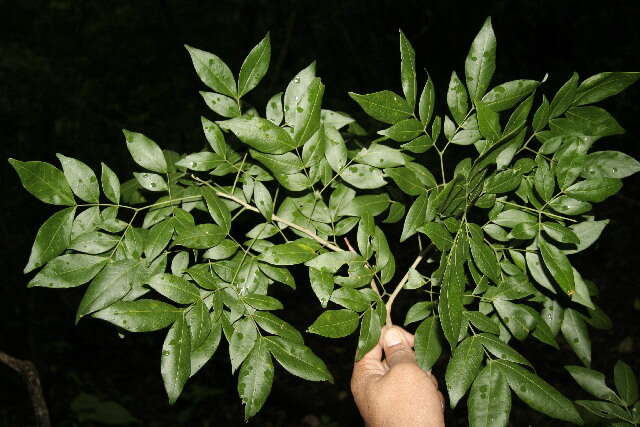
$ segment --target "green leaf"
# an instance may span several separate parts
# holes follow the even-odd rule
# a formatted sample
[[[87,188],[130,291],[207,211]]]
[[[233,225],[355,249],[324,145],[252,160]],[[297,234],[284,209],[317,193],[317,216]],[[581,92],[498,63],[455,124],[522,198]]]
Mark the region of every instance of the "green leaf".
[[[369,299],[361,292],[355,289],[343,287],[334,291],[331,295],[330,300],[335,303],[350,310],[357,312],[362,312],[369,308]]]
[[[583,175],[588,178],[625,178],[634,174],[640,171],[640,162],[625,154],[617,151],[599,151],[588,154],[584,163]]]
[[[422,322],[418,327],[415,334],[415,343],[414,348],[416,355],[417,362],[421,369],[428,371],[432,368],[439,358],[442,352],[442,345],[439,338],[437,317],[431,316]]]
[[[178,231],[178,236],[174,239],[174,244],[196,249],[207,249],[213,247],[223,240],[226,235],[225,230],[221,227],[211,224],[200,224],[200,225],[188,227]]]
[[[455,71],[453,71],[451,76],[447,93],[447,104],[452,115],[456,123],[460,125],[464,120],[468,111],[468,100],[467,93],[463,84],[457,75]]]
[[[600,399],[614,401],[616,398],[615,392],[606,385],[604,374],[597,371],[579,366],[565,366],[565,368],[577,383],[586,391]]]
[[[186,382],[190,376],[190,369],[191,365],[190,356],[191,349],[190,334],[188,326],[183,316],[179,316],[167,334],[163,344],[161,359],[161,373],[170,404],[174,404],[182,392]]]
[[[209,313],[211,329],[209,333],[202,343],[196,348],[191,347],[190,364],[191,367],[190,372],[190,376],[195,375],[213,355],[217,350],[222,334],[221,322],[217,321],[216,315],[220,313],[215,312]]]
[[[313,242],[307,239],[300,239],[300,240],[273,246],[269,248],[260,255],[259,260],[266,263],[274,265],[293,265],[303,263],[317,256],[316,255],[317,245]]]
[[[466,319],[470,322],[477,328],[482,331],[497,335],[500,331],[498,325],[493,321],[485,315],[480,312],[476,311],[464,311],[463,314]]]
[[[388,206],[390,202],[389,196],[385,193],[380,194],[359,196],[354,198],[351,202],[342,207],[342,209],[337,212],[338,215],[343,216],[357,216],[359,217],[368,214],[376,216],[382,213]]]
[[[500,267],[495,253],[490,246],[485,243],[481,229],[477,226],[470,224],[469,230],[471,235],[470,244],[471,253],[476,264],[481,272],[491,279],[495,283],[500,283]]]
[[[58,211],[45,221],[39,229],[32,247],[28,262],[24,269],[25,274],[43,265],[59,255],[69,247],[74,216],[75,216],[75,206]]]
[[[458,234],[449,253],[445,255],[445,263],[438,309],[440,316],[440,321],[444,334],[452,349],[455,349],[457,343],[462,322],[463,300],[463,295],[466,282],[463,265],[465,261],[463,257],[463,246],[459,239],[462,239]]]
[[[143,267],[139,261],[128,259],[124,259],[107,264],[90,283],[79,304],[76,315],[76,324],[82,316],[89,314],[102,309],[121,299],[128,293],[132,286],[140,282]]]
[[[238,392],[245,406],[245,420],[247,420],[255,415],[261,409],[270,393],[274,375],[274,368],[265,338],[260,337],[249,355],[242,365],[239,372],[238,379]]]
[[[536,318],[519,304],[498,298],[493,301],[493,305],[503,321],[513,336],[518,340],[523,341],[535,327],[536,322]]]
[[[629,414],[619,406],[608,402],[596,401],[577,400],[576,403],[584,408],[591,413],[601,418],[608,419],[615,419],[627,421],[628,422],[613,423],[607,424],[616,427],[626,427],[633,421]]]
[[[201,91],[200,94],[208,107],[213,111],[221,116],[228,118],[238,117],[242,114],[239,106],[236,100],[230,97],[218,93]]]
[[[543,99],[541,104],[534,114],[532,123],[532,127],[534,132],[538,132],[544,128],[548,124],[550,112],[550,105],[545,95],[543,95]]]
[[[378,343],[381,331],[381,322],[379,317],[370,306],[365,312],[361,323],[356,356],[356,361],[360,359]]]
[[[537,223],[537,218],[532,215],[516,209],[510,209],[504,211],[499,214],[494,218],[492,222],[501,226],[512,228],[521,223]]]
[[[266,118],[272,122],[276,125],[280,125],[284,117],[284,112],[283,108],[282,101],[283,92],[279,92],[271,97],[267,103],[266,112]]]
[[[292,152],[276,155],[266,154],[253,150],[249,150],[252,157],[260,162],[269,170],[277,174],[292,174],[300,171],[304,168],[304,164],[298,155],[297,155]]]
[[[142,134],[125,130],[123,130],[128,149],[131,154],[134,161],[143,168],[160,173],[167,173],[167,165],[166,160],[162,151],[156,143]]]
[[[204,84],[215,91],[233,98],[236,98],[236,85],[235,80],[231,71],[225,63],[217,56],[211,53],[204,51],[185,45],[190,55],[196,72]]]
[[[424,233],[438,249],[438,250],[443,251],[450,249],[453,243],[453,238],[443,223],[429,222],[422,226],[422,230]]]
[[[590,202],[601,202],[612,195],[616,194],[622,187],[622,183],[621,180],[613,178],[593,178],[578,182],[565,189],[565,194],[578,200]]]
[[[225,163],[225,160],[220,155],[209,152],[196,152],[186,156],[174,164],[177,166],[196,171],[209,171]]]
[[[225,203],[216,195],[216,191],[209,187],[202,187],[201,192],[203,196],[210,214],[216,223],[225,230],[225,234],[229,232],[231,228],[231,215],[229,209]]]
[[[534,176],[534,185],[536,190],[541,197],[544,201],[548,201],[552,198],[554,193],[555,185],[554,175],[552,174],[548,164],[545,160],[539,163]]]
[[[561,327],[561,331],[567,342],[586,367],[589,366],[591,361],[591,342],[589,336],[587,327],[582,317],[573,309],[569,308],[565,309]]]
[[[496,40],[491,23],[491,19],[489,16],[484,23],[481,29],[474,39],[465,61],[465,68],[466,82],[470,97],[474,102],[482,97],[486,91],[489,85],[495,70],[496,52]]]
[[[297,113],[294,125],[294,132],[293,137],[296,142],[296,146],[300,146],[310,138],[318,129],[320,125],[320,121],[321,105],[324,92],[324,87],[319,78],[315,78],[311,82],[301,99],[298,101],[296,109]]]
[[[538,236],[538,243],[540,252],[545,264],[558,284],[567,295],[572,295],[575,291],[575,286],[573,272],[571,265],[567,257],[555,246],[549,243],[540,236]]]
[[[162,176],[157,174],[151,173],[141,173],[133,172],[134,176],[136,180],[137,180],[141,187],[149,191],[159,192],[160,191],[167,191],[168,187],[166,182]]]
[[[163,251],[173,236],[174,230],[174,222],[170,219],[164,220],[152,227],[146,237],[144,249],[144,254],[148,260],[153,260]]]
[[[483,333],[475,335],[480,343],[491,353],[498,358],[520,364],[532,366],[530,362],[514,349],[494,335]]]
[[[328,381],[333,382],[333,378],[323,361],[319,358],[307,347],[301,344],[295,343],[279,337],[270,336],[263,339],[267,342],[269,351],[284,368],[292,374],[310,381]]]
[[[333,290],[334,284],[334,280],[333,275],[329,272],[313,268],[309,268],[310,283],[313,291],[318,298],[323,308],[325,309]]]
[[[269,33],[267,33],[263,39],[252,49],[245,59],[240,70],[238,84],[238,97],[241,97],[257,86],[268,70],[270,59],[271,50]]]
[[[614,370],[614,379],[616,388],[620,396],[628,406],[632,406],[639,399],[638,387],[638,383],[633,371],[629,365],[622,361],[617,361]]]
[[[580,240],[576,234],[569,228],[559,224],[550,222],[545,222],[542,224],[545,232],[551,237],[555,240],[562,243],[578,244]]]
[[[552,119],[561,115],[573,104],[578,88],[578,81],[579,77],[577,73],[573,73],[572,77],[559,89],[551,102],[550,107],[549,119]]]
[[[265,153],[276,154],[281,154],[293,150],[297,146],[287,131],[277,126],[268,120],[257,117],[249,117],[243,116],[223,121],[217,122],[220,127],[225,130],[229,130],[244,143],[255,149]]]
[[[508,424],[511,407],[511,393],[506,380],[497,367],[491,361],[482,370],[473,383],[467,403],[468,407],[468,418],[470,427],[496,427],[507,426]]]
[[[71,206],[76,204],[72,191],[63,173],[54,166],[48,163],[36,161],[24,162],[10,158],[8,161],[18,174],[23,187],[34,196],[43,202],[56,205],[64,205]]]
[[[402,153],[401,150],[392,148],[381,144],[373,143],[368,147],[364,148],[356,155],[355,160],[361,163],[376,167],[385,168],[403,166],[407,163],[407,156]]]
[[[420,97],[419,104],[419,114],[422,125],[426,127],[430,121],[432,117],[434,111],[435,99],[435,95],[434,86],[430,76],[428,76],[427,82],[426,82]],[[435,139],[435,132],[434,137]]]
[[[529,246],[525,257],[528,269],[533,279],[542,286],[547,289],[556,294],[555,288],[552,283],[548,277],[542,264],[542,260],[541,256],[536,253],[532,252],[537,248],[533,246]]]
[[[625,131],[620,125],[608,112],[601,108],[593,106],[587,106],[585,107],[573,107],[568,110],[565,118],[559,118],[551,120],[550,125],[551,130],[557,134],[587,137],[586,140],[592,142],[602,137],[621,134]]]
[[[425,225],[426,220],[425,213],[428,200],[427,193],[423,193],[418,196],[412,204],[407,213],[403,226],[400,242],[404,241],[416,233],[421,226]]]
[[[452,356],[448,363],[445,375],[446,386],[449,396],[451,407],[455,408],[460,399],[464,396],[478,374],[484,355],[482,347],[473,336],[464,340],[453,352]]]
[[[587,212],[591,210],[592,206],[590,203],[581,201],[564,195],[549,201],[549,206],[556,211],[562,214],[571,215],[579,215]]]
[[[296,123],[298,113],[297,108],[299,100],[303,97],[308,87],[315,77],[315,62],[313,62],[298,73],[290,82],[285,90],[284,99],[284,108],[285,122],[292,126]]]
[[[380,135],[385,136],[397,142],[405,142],[413,139],[424,132],[422,123],[416,119],[410,118],[398,121],[390,127],[376,132]]]
[[[422,302],[418,302],[411,306],[407,312],[405,318],[403,325],[406,326],[411,323],[423,320],[429,316],[432,312],[433,303],[429,301],[424,301]]]
[[[361,95],[353,92],[349,92],[349,96],[360,105],[360,106],[367,114],[375,119],[385,123],[392,124],[396,123],[412,114],[412,109],[405,99],[391,91],[385,90],[369,94]]]
[[[390,168],[384,169],[384,174],[393,179],[393,180],[400,189],[405,193],[409,195],[416,196],[420,195],[424,193],[425,187],[418,179],[415,173],[410,169],[406,167],[398,167],[396,168]]]
[[[487,139],[491,141],[496,141],[499,139],[502,132],[499,120],[499,114],[494,111],[488,106],[482,103],[476,103],[478,127],[481,134]]]
[[[575,105],[582,105],[594,103],[602,100],[608,97],[618,94],[640,78],[640,73],[636,72],[606,72],[592,76],[585,80],[580,84],[576,98],[574,102]]]
[[[577,424],[582,424],[582,420],[572,402],[549,384],[536,375],[517,365],[504,360],[494,360],[493,362],[506,379],[510,387],[520,399],[533,409],[550,417]]]
[[[490,193],[497,194],[510,192],[518,188],[522,179],[521,174],[516,170],[510,169],[498,173],[488,178],[485,182],[485,192]]]
[[[570,226],[570,229],[579,237],[579,242],[576,249],[566,250],[562,251],[566,254],[576,253],[584,250],[592,245],[599,237],[606,226],[609,222],[609,220],[594,221],[592,216],[587,218],[590,218],[586,221]]]
[[[434,141],[432,139],[429,135],[425,133],[424,135],[419,136],[407,143],[401,145],[402,148],[409,151],[413,153],[423,153],[430,149],[434,145]]]
[[[364,189],[375,189],[386,185],[383,172],[379,169],[366,165],[353,163],[340,173],[340,176],[343,180],[357,188]]]
[[[303,344],[303,336],[291,325],[270,312],[256,311],[252,316],[258,325],[264,330],[269,333],[277,335],[289,341],[301,344]]]
[[[248,318],[243,318],[234,324],[234,331],[229,344],[229,355],[231,362],[233,373],[239,367],[252,350],[256,344],[258,337],[257,329],[253,321]]]
[[[49,261],[45,267],[29,282],[28,287],[70,288],[84,284],[93,278],[104,266],[108,260],[104,257],[80,254],[69,254],[59,256]]]
[[[283,308],[283,306],[281,302],[275,298],[269,296],[252,293],[242,297],[243,302],[258,310],[279,310]]]
[[[296,284],[294,279],[292,275],[287,268],[283,268],[275,267],[269,264],[259,263],[259,267],[262,272],[268,277],[273,280],[277,282],[285,284],[293,289],[296,289]]]
[[[120,301],[113,304],[106,308],[94,313],[92,317],[104,320],[130,332],[150,332],[166,328],[174,322],[181,316],[182,310],[169,304],[163,302],[150,299],[143,299],[134,301]]]
[[[483,96],[482,103],[488,106],[494,111],[499,112],[510,108],[516,105],[521,100],[530,94],[539,86],[540,82],[533,80],[515,80],[496,86]]]
[[[403,92],[411,110],[415,106],[416,96],[416,87],[415,54],[414,50],[411,45],[411,44],[402,31],[400,29],[400,42],[401,64],[401,79]]]
[[[120,182],[116,174],[105,164],[101,163],[102,168],[102,172],[101,179],[103,191],[106,197],[112,202],[119,205],[120,197]]]
[[[152,288],[162,295],[171,300],[180,304],[189,304],[194,303],[200,299],[200,295],[196,286],[190,282],[180,277],[166,273],[162,273],[152,277],[148,283]]]
[[[351,310],[345,309],[341,309],[337,310],[326,310],[319,316],[307,330],[308,332],[331,338],[339,338],[347,336],[354,332],[358,326],[359,318],[357,313]]]
[[[58,153],[56,155],[60,161],[66,178],[74,194],[84,201],[91,203],[98,203],[100,194],[99,185],[95,173],[84,163],[78,160]]]
[[[77,251],[92,254],[99,254],[113,248],[119,242],[119,238],[120,237],[96,231],[93,231],[82,234],[71,241],[68,245],[68,249],[73,249]]]

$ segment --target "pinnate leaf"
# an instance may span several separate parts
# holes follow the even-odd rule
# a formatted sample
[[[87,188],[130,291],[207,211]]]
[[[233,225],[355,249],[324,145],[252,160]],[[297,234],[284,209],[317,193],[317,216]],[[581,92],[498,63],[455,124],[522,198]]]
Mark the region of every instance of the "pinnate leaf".
[[[18,174],[24,188],[30,193],[43,202],[56,205],[75,205],[75,201],[70,187],[62,171],[48,163],[36,161],[24,162],[10,158],[9,162]]]
[[[533,373],[513,363],[503,360],[494,360],[493,362],[505,378],[510,387],[517,396],[530,407],[553,418],[577,424],[582,424],[582,420],[572,402],[564,396],[552,386]]]
[[[130,332],[148,332],[163,329],[177,320],[182,314],[182,310],[169,304],[160,301],[149,299],[142,299],[134,301],[120,301],[113,304],[106,308],[94,313],[92,317],[104,320]]]
[[[28,262],[24,270],[25,274],[43,265],[63,252],[69,246],[74,216],[76,208],[70,207],[57,212],[47,219],[39,229],[32,247]]]
[[[170,404],[174,404],[182,392],[186,382],[190,376],[190,369],[191,365],[190,356],[191,349],[190,334],[187,324],[183,316],[179,316],[167,334],[162,348],[161,363],[161,373]]]
[[[339,338],[347,336],[354,332],[358,325],[359,318],[357,313],[351,310],[345,309],[340,309],[338,310],[328,310],[322,313],[313,323],[308,329],[308,332],[331,338]]]

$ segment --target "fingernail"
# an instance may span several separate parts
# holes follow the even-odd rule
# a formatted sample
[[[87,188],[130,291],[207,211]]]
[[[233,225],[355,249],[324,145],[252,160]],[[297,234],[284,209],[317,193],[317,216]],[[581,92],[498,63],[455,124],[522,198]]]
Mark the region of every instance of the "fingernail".
[[[385,346],[390,347],[399,344],[403,341],[403,338],[401,332],[396,329],[392,328],[385,332],[384,339]]]

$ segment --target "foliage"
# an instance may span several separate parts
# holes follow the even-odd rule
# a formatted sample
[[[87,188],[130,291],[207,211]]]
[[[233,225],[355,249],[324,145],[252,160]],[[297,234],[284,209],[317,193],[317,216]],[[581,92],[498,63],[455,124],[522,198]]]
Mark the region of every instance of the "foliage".
[[[581,82],[575,73],[552,98],[535,99],[543,80],[515,80],[491,87],[496,64],[496,41],[489,18],[474,40],[465,61],[464,78],[453,72],[445,95],[449,114],[437,114],[435,84],[429,77],[419,91],[413,47],[401,31],[400,38],[402,96],[388,90],[367,94],[348,94],[372,118],[387,125],[373,137],[349,115],[322,108],[324,88],[313,63],[299,72],[283,91],[269,98],[263,115],[243,99],[267,73],[271,51],[268,35],[248,53],[237,78],[217,55],[186,46],[199,77],[212,91],[201,92],[204,101],[222,120],[201,119],[208,147],[186,155],[164,150],[143,134],[124,130],[126,145],[140,171],[124,183],[103,163],[100,178],[80,160],[58,154],[63,170],[47,163],[9,160],[27,190],[46,203],[64,206],[39,229],[24,273],[39,269],[29,287],[70,288],[89,283],[76,313],[77,321],[87,315],[108,321],[124,332],[149,332],[168,328],[161,355],[161,371],[170,404],[178,400],[187,380],[198,372],[215,353],[223,336],[228,344],[232,372],[238,371],[238,389],[248,419],[260,410],[271,390],[275,360],[289,373],[311,381],[333,381],[326,364],[305,345],[301,332],[273,312],[284,309],[283,303],[269,294],[273,284],[296,288],[296,265],[305,264],[312,289],[324,311],[306,331],[333,339],[348,336],[359,330],[357,358],[377,343],[382,325],[391,323],[392,304],[402,290],[414,290],[422,299],[407,311],[404,325],[416,323],[416,352],[421,367],[429,369],[450,349],[445,381],[452,408],[467,394],[470,425],[507,425],[512,392],[532,408],[554,418],[581,424],[583,420],[572,402],[534,372],[528,360],[508,343],[532,338],[557,349],[560,335],[587,367],[592,359],[588,327],[610,328],[610,320],[593,301],[598,289],[571,266],[568,255],[588,249],[598,238],[609,221],[589,215],[594,205],[620,191],[622,179],[640,170],[638,161],[618,151],[592,151],[595,141],[624,131],[614,118],[602,108],[591,105],[625,89],[640,77],[639,73],[600,73]],[[389,240],[398,228],[400,243],[416,247],[415,260],[400,278]],[[469,155],[450,168],[451,153],[457,145]],[[425,166],[435,160],[436,176]]]

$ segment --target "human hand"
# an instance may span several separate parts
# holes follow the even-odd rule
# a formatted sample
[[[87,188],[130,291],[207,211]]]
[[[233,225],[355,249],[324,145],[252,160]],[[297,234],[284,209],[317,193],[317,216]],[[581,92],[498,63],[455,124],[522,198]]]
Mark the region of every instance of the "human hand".
[[[432,374],[424,371],[418,366],[413,348],[414,336],[398,326],[383,327],[379,343],[359,361],[355,363],[351,381],[351,389],[357,406],[367,426],[372,427],[437,427],[444,426],[444,398],[438,390],[437,380]]]

